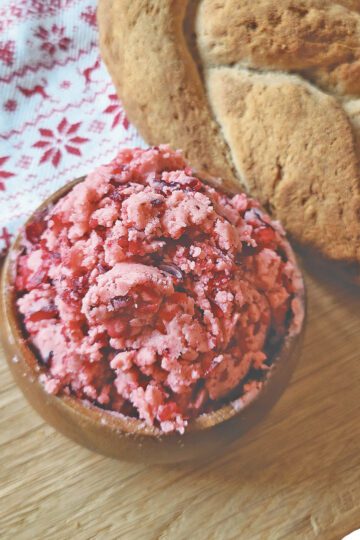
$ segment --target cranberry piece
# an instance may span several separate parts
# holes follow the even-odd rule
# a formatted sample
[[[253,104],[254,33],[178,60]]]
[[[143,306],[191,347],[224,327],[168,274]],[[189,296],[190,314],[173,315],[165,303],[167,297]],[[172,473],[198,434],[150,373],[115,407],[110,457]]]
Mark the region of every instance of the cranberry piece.
[[[62,230],[65,224],[61,213],[56,213],[51,215],[50,214],[50,219],[52,222],[51,229],[54,231],[52,232],[58,233]]]
[[[45,218],[46,212],[42,212],[36,216],[34,220],[27,225],[25,229],[26,238],[32,243],[35,244],[39,241],[41,236],[45,230],[47,222],[46,223]]]
[[[158,267],[161,271],[171,275],[177,279],[177,280],[181,281],[183,280],[183,276],[182,272],[179,267],[172,263],[165,263],[167,264],[162,264]]]
[[[127,237],[122,237],[118,238],[117,242],[119,246],[125,249],[127,249],[129,242]]]
[[[187,296],[185,293],[181,292],[176,292],[169,297],[169,302],[171,302],[175,304],[179,304],[180,305],[187,301]]]
[[[121,411],[123,415],[130,417],[138,417],[138,412],[136,408],[134,407],[132,403],[126,400],[122,406]]]
[[[32,277],[27,281],[26,286],[27,289],[30,290],[37,288],[44,281],[46,277],[46,273],[45,270],[40,269],[32,275]]]
[[[272,318],[273,326],[278,329],[283,329],[286,321],[286,317],[288,312],[289,307],[288,302],[284,302],[284,303],[272,311]]]
[[[229,374],[227,369],[224,369],[221,373],[219,378],[219,382],[224,382],[229,378]]]
[[[266,226],[262,226],[255,230],[253,235],[259,247],[268,247],[272,248],[276,247],[276,236],[274,230],[270,227]]]
[[[109,266],[106,265],[102,263],[98,263],[97,266],[97,270],[102,274],[108,271],[109,270]]]
[[[77,302],[79,299],[77,295],[71,290],[67,289],[61,293],[61,297],[64,302],[68,304],[72,304],[73,302]]]
[[[128,246],[129,251],[134,255],[137,255],[142,254],[143,249],[142,248],[142,242],[138,240],[134,240],[136,241],[129,241]]]
[[[19,291],[22,291],[26,289],[26,280],[23,275],[18,274],[16,277],[15,282],[16,289]]]
[[[89,226],[91,229],[95,229],[99,224],[97,219],[92,217],[89,220]]]
[[[127,295],[123,296],[118,296],[111,299],[110,302],[107,307],[107,310],[111,312],[116,311],[118,311],[127,307],[132,303],[132,299]]]
[[[266,224],[259,227],[254,230],[252,235],[257,244],[257,247],[250,246],[246,244],[243,244],[243,248],[239,258],[241,263],[241,255],[248,256],[255,255],[264,248],[267,248],[275,250],[278,246],[277,245],[276,233],[272,226]],[[237,265],[239,262],[237,259]]]
[[[159,303],[159,295],[150,287],[143,286],[140,291],[140,298],[138,302],[140,303],[140,311],[143,313],[152,313],[157,311]]]
[[[60,261],[61,259],[61,254],[58,252],[50,252],[49,255],[51,260],[56,261]]]
[[[215,354],[209,353],[205,353],[201,361],[201,367],[203,372],[203,376],[206,377],[209,375],[214,368],[216,364],[213,363],[214,355]]]
[[[128,169],[128,166],[121,164],[120,164],[113,168],[112,173],[112,174],[116,175],[121,174],[125,169],[126,171],[126,166]],[[110,183],[115,182],[118,180],[112,176],[110,179]]]
[[[51,213],[49,217],[49,219],[55,224],[53,225],[58,225],[60,226],[64,224],[63,215],[63,213],[62,212],[59,212],[55,213]]]
[[[193,191],[199,192],[202,188],[203,187],[202,183],[199,179],[195,178],[192,178],[188,185],[191,189]]]
[[[188,236],[187,234],[183,234],[180,239],[179,242],[182,246],[186,247],[190,247],[193,243],[193,239]],[[200,241],[201,241],[201,238],[197,239]]]
[[[158,310],[158,302],[156,303],[151,303],[143,304],[139,309],[139,314],[142,315],[150,315],[156,313]]]
[[[58,312],[54,304],[48,304],[39,310],[32,313],[28,316],[28,320],[32,322],[37,322],[46,319],[50,319],[55,318],[58,316]]]
[[[242,258],[246,256],[250,256],[254,255],[260,251],[260,248],[258,247],[254,247],[250,245],[246,244],[243,244],[243,247],[240,255],[236,257],[236,263],[237,265],[241,265],[242,263]]]
[[[157,415],[160,422],[162,422],[167,421],[172,419],[179,413],[177,405],[175,402],[170,402],[159,406],[158,413]]]
[[[275,230],[272,224],[264,219],[263,215],[258,209],[254,208],[253,210],[255,214],[258,218],[266,227],[270,227],[274,232]]]
[[[167,304],[163,306],[159,312],[159,316],[162,321],[167,322],[171,321],[180,310],[179,306],[176,304],[171,305]]]
[[[19,290],[25,290],[27,286],[27,281],[31,273],[27,266],[27,261],[28,257],[27,255],[23,255],[19,257],[18,262],[16,279],[15,284],[16,282],[16,288]]]
[[[166,192],[167,184],[167,183],[163,181],[159,178],[157,178],[153,180],[152,185],[155,188],[156,192],[160,194]]]
[[[214,302],[211,302],[212,306],[212,309],[213,313],[217,318],[221,319],[224,317],[224,313],[220,307]]]
[[[114,190],[110,193],[109,194],[109,198],[114,201],[117,202],[123,202],[123,201],[126,197],[122,190],[118,189],[112,189]]]
[[[216,292],[221,289],[223,289],[226,284],[228,283],[229,279],[225,274],[224,272],[220,272],[213,278],[209,281],[208,288],[210,291],[214,291]]]
[[[82,276],[80,276],[68,279],[67,285],[68,285],[66,289],[62,292],[62,298],[65,302],[70,304],[74,302],[81,300],[86,293],[88,289],[88,283],[89,273],[87,273]]]
[[[159,207],[163,205],[164,201],[162,199],[156,198],[158,199],[154,199],[151,201],[151,205],[154,207]]]
[[[179,188],[180,186],[179,182],[171,181],[167,183],[168,186],[172,188]]]
[[[42,357],[41,360],[44,365],[45,363],[45,366],[49,366],[53,357],[53,351],[50,351],[48,355],[46,357]]]
[[[129,329],[126,321],[119,317],[116,317],[106,322],[106,328],[107,332],[111,339],[112,338],[117,338],[126,332],[128,335],[129,333]]]
[[[166,333],[166,328],[163,322],[159,317],[155,322],[155,326],[156,330],[158,330],[161,334],[165,335]]]

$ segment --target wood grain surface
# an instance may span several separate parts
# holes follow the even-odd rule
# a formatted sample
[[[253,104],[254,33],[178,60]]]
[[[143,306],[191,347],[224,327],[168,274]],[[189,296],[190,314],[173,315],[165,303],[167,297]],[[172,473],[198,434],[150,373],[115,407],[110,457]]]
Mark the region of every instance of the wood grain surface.
[[[360,526],[360,291],[323,272],[305,274],[308,290],[308,318],[305,342],[299,365],[285,394],[265,420],[221,456],[208,462],[167,467],[137,465],[114,461],[94,454],[67,440],[44,423],[27,404],[12,380],[0,351],[0,539],[132,539],[192,540],[215,539],[313,539],[336,540]]]

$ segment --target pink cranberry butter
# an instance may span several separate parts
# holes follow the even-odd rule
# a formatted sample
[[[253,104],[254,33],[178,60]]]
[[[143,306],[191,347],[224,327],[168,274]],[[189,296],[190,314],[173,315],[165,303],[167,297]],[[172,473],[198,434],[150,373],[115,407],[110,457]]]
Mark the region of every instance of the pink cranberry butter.
[[[295,293],[302,285],[298,270],[288,257],[287,243],[280,225],[272,221],[260,208],[257,202],[243,194],[228,196],[204,184],[186,163],[180,153],[162,146],[148,149],[123,149],[110,164],[98,168],[26,228],[26,246],[18,259],[17,278],[18,306],[28,338],[46,371],[40,378],[48,392],[60,395],[66,393],[113,412],[136,417],[167,432],[176,430],[182,434],[190,418],[217,407],[233,394],[240,395],[261,384],[265,373],[271,366],[271,351],[302,316],[300,304]]]

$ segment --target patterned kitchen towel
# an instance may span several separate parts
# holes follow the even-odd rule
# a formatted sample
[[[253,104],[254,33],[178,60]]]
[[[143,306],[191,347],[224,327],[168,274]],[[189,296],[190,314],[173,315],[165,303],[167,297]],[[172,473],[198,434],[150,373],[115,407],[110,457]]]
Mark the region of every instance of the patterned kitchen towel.
[[[99,56],[96,16],[96,0],[0,0],[0,253],[4,254],[19,226],[32,211],[48,196],[71,179],[84,175],[96,166],[110,160],[121,146],[144,146],[143,142],[128,121],[105,67]]]

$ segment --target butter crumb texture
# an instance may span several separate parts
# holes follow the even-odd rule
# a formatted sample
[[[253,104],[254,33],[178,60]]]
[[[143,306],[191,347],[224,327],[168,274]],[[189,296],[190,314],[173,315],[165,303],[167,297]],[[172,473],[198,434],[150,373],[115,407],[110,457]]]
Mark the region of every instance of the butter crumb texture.
[[[55,204],[27,225],[25,247],[17,262],[17,303],[26,332],[43,368],[41,380],[48,392],[60,395],[66,393],[108,410],[139,418],[165,432],[183,432],[191,418],[217,407],[237,389],[237,398],[260,387],[265,373],[271,366],[272,354],[287,335],[300,327],[303,314],[297,294],[302,287],[302,281],[280,226],[266,215],[255,201],[242,194],[227,196],[204,184],[186,163],[180,153],[162,146],[148,149],[123,149],[110,164],[98,168]]]

